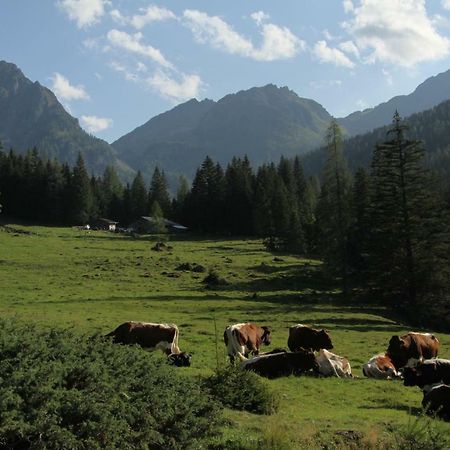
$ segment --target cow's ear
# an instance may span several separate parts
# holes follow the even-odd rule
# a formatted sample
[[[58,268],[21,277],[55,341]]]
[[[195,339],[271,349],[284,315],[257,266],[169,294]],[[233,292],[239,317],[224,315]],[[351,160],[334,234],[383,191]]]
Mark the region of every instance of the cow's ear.
[[[389,344],[395,344],[400,343],[400,340],[399,336],[395,335],[393,336],[392,336],[389,342]]]
[[[268,326],[263,326],[262,328],[267,332],[269,333],[272,332],[272,327]]]
[[[326,335],[328,332],[327,330],[323,329],[320,331],[320,334]]]

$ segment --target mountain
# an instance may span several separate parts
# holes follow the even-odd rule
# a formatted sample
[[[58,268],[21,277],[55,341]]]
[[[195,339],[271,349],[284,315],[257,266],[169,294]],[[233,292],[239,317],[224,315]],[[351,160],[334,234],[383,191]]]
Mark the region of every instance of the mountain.
[[[13,148],[17,152],[22,153],[34,147],[38,148],[39,154],[43,157],[74,164],[79,152],[83,155],[88,169],[97,174],[101,174],[108,165],[113,165],[124,179],[129,179],[133,172],[127,165],[118,159],[115,150],[106,142],[88,134],[79,125],[78,120],[68,114],[51,91],[37,82],[30,81],[16,65],[0,60],[0,141],[5,149]]]
[[[355,112],[344,118],[338,119],[339,124],[352,136],[365,133],[374,129],[390,123],[393,114],[397,109],[402,116],[408,116],[431,108],[446,100],[450,99],[450,70],[429,78],[417,87],[411,94],[398,96],[394,97],[388,101],[377,106],[363,111]]]
[[[408,127],[406,134],[407,139],[417,139],[423,141],[427,166],[450,180],[450,99],[430,109],[407,117],[404,122]],[[350,168],[354,170],[358,167],[369,167],[376,144],[386,141],[389,126],[384,126],[362,135],[355,136],[344,141],[344,154],[349,164]],[[322,148],[302,156],[302,164],[307,175],[320,175],[326,159],[326,151]]]
[[[285,87],[280,88],[270,84],[263,87],[257,87],[226,96],[216,102],[209,100],[191,100],[153,118],[143,125],[112,143],[120,158],[132,167],[148,172],[156,165],[163,168],[169,173],[185,173],[191,176],[207,155],[222,163],[227,163],[235,156],[247,155],[254,165],[278,160],[281,155],[289,156],[304,153],[320,145],[331,118],[327,111],[315,101],[298,97],[294,92]]]

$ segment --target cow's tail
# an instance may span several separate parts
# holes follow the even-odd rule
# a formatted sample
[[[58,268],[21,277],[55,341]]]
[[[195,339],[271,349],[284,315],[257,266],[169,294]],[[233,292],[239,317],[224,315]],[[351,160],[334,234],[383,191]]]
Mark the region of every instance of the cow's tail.
[[[179,354],[180,352],[179,345],[178,347],[179,330],[177,326],[177,325],[174,324],[172,325],[175,331],[173,339],[171,345],[171,353],[174,354]]]

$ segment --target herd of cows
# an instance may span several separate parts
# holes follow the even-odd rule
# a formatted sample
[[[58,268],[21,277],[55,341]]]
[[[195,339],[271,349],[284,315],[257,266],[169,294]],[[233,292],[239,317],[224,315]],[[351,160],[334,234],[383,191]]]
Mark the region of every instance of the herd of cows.
[[[348,359],[330,352],[333,346],[329,331],[319,330],[300,324],[289,327],[288,345],[289,351],[283,348],[278,348],[262,354],[260,348],[271,343],[271,328],[250,323],[242,323],[226,327],[224,334],[224,340],[231,363],[238,357],[241,370],[249,370],[271,379],[284,376],[305,374],[309,372],[317,375],[354,378],[351,371],[351,367]],[[380,379],[402,378],[405,386],[417,386],[422,389],[424,396],[422,404],[428,413],[450,420],[450,360],[438,359],[439,341],[433,334],[410,332],[402,336],[393,336],[385,353],[373,356],[363,367],[363,373],[366,377]],[[131,345],[135,344],[150,350],[162,350],[168,357],[170,363],[177,366],[190,366],[191,354],[180,351],[178,344],[179,330],[175,324],[161,324],[141,322],[125,322],[107,335],[115,343]]]

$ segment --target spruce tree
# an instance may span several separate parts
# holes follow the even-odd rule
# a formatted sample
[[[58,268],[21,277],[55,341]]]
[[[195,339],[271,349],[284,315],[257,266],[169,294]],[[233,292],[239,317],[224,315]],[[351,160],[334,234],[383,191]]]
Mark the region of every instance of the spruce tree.
[[[131,215],[130,222],[142,216],[148,216],[150,209],[148,205],[148,195],[145,183],[141,172],[138,171],[132,183],[130,191],[130,211]]]
[[[86,224],[90,218],[92,206],[92,196],[90,179],[85,166],[84,160],[80,152],[78,155],[77,161],[72,171],[69,188],[70,192],[70,207],[69,216],[72,224]]]
[[[149,194],[149,209],[151,208],[154,202],[158,203],[162,211],[164,217],[172,217],[170,194],[169,196],[167,181],[165,176],[164,171],[160,171],[158,167],[156,167],[153,174],[150,185]]]
[[[381,291],[397,304],[417,305],[418,301],[431,287],[434,272],[440,272],[442,262],[436,251],[440,241],[438,237],[443,224],[437,217],[439,207],[430,191],[431,178],[424,167],[424,150],[421,141],[407,139],[404,134],[408,128],[402,122],[397,111],[393,119],[393,124],[387,135],[392,138],[376,146],[373,156],[371,171],[371,221],[372,227],[370,253],[371,259],[371,281],[374,288]]]
[[[326,139],[327,159],[323,174],[323,182],[317,208],[317,217],[320,236],[320,249],[328,268],[340,275],[342,280],[343,291],[347,292],[349,288],[348,281],[349,271],[347,249],[348,244],[347,240],[350,223],[350,190],[351,186],[350,173],[343,155],[342,133],[337,121],[333,119],[327,131]]]

